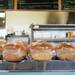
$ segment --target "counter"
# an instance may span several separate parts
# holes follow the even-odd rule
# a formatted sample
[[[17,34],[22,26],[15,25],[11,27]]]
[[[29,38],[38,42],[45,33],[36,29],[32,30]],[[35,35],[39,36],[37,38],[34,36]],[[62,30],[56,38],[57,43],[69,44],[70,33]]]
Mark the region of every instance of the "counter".
[[[75,75],[75,72],[36,72],[38,73],[32,72],[24,72],[18,73],[20,72],[12,73],[1,72],[0,75]]]

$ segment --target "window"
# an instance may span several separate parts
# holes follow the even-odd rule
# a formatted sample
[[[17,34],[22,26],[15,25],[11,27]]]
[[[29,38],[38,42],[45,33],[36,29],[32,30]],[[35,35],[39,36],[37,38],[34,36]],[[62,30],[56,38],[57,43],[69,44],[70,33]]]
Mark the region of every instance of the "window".
[[[13,1],[15,0],[0,0],[0,9],[12,9],[13,7]]]
[[[18,9],[58,9],[58,0],[18,0]]]
[[[75,9],[75,0],[62,0],[62,3],[63,9],[71,9],[69,10]]]

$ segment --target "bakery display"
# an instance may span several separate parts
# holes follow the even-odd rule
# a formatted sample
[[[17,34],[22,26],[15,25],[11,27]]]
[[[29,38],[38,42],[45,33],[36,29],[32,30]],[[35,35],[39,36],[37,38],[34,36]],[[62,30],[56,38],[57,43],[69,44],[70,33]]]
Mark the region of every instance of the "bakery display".
[[[14,62],[21,61],[27,56],[28,56],[34,60],[39,61],[45,61],[52,60],[53,56],[55,55],[61,60],[71,60],[71,61],[75,60],[75,45],[70,43],[59,43],[51,45],[53,44],[51,43],[49,43],[45,41],[40,41],[40,40],[33,42],[29,45],[21,41],[13,41],[15,42],[11,41],[8,41],[8,42],[4,40],[0,40],[0,57],[4,56],[3,57],[3,60]],[[53,59],[56,60],[58,59]]]
[[[58,59],[65,60],[71,60],[71,61],[75,60],[75,46],[70,43],[63,43],[56,45],[56,48],[55,48],[57,56],[60,58]]]
[[[23,60],[24,58],[27,54],[27,44],[25,44],[22,42],[11,42],[13,43],[10,42],[6,44],[3,48],[4,49],[3,52],[3,59],[8,61],[15,62]]]
[[[33,60],[42,61],[47,61],[52,59],[52,45],[45,41],[35,41],[37,42],[33,42],[30,46],[29,50],[30,52],[29,53]]]

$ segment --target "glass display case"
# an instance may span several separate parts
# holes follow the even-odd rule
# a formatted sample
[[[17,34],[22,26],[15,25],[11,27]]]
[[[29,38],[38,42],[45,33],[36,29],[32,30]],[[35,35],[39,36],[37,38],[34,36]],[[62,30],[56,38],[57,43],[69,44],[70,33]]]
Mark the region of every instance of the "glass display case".
[[[54,71],[52,72],[57,71],[65,71],[69,72],[70,71],[74,72],[75,70],[75,60],[69,60],[71,61],[67,60],[61,60],[54,56],[52,59],[53,60],[45,61],[36,61],[31,58],[32,57],[27,56],[26,59],[21,60],[23,61],[17,62],[9,62],[4,60],[0,60],[0,69],[1,71],[10,72],[50,72]],[[55,45],[59,43],[66,43],[75,45],[75,25],[73,24],[57,25],[59,24],[46,24],[40,25],[42,24],[38,25],[40,24],[33,24],[30,26],[31,30],[31,43],[34,41],[40,40],[44,41],[48,41],[50,44]]]

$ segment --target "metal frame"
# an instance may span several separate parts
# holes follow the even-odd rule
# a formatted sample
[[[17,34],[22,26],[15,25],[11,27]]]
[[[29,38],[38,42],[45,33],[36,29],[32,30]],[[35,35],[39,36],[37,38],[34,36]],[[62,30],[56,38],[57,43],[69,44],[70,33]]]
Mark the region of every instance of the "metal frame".
[[[34,31],[75,31],[75,24],[31,24],[30,28],[31,26],[31,42],[34,41]],[[51,39],[50,42],[75,42],[75,39],[74,38],[70,39],[65,39],[67,38],[63,39]]]
[[[24,38],[28,38],[28,41],[26,42],[25,40],[21,40],[23,41],[29,44],[30,42],[30,40],[29,35],[20,36],[18,35],[14,35],[12,36],[11,36],[5,38],[8,42],[10,39],[14,40],[15,39],[19,40],[21,38],[26,39]]]

